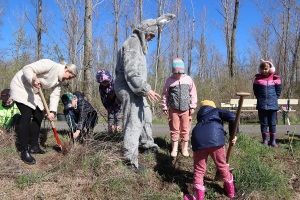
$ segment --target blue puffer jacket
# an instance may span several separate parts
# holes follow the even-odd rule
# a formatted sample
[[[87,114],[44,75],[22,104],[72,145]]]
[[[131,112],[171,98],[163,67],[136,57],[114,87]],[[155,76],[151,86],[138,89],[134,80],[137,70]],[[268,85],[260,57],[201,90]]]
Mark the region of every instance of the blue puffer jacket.
[[[253,84],[253,88],[254,94],[257,99],[257,104],[256,109],[259,110],[277,110],[279,109],[278,104],[278,99],[281,93],[282,88],[280,76],[273,73],[268,77],[263,76],[265,75],[260,74],[256,74],[255,77]]]
[[[191,142],[192,144],[192,150],[195,151],[208,148],[221,146],[225,145],[226,139],[226,133],[223,126],[223,122],[229,122],[229,130],[230,136],[233,132],[235,118],[235,114],[229,111],[223,109],[217,108],[210,106],[202,106],[198,112],[197,117],[197,124],[194,128],[192,132]]]

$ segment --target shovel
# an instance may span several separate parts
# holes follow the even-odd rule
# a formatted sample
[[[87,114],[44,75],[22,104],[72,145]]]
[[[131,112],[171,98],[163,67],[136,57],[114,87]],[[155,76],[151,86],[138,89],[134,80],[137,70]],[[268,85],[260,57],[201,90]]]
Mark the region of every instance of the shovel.
[[[245,96],[249,96],[251,94],[249,93],[239,92],[235,94],[240,97],[239,100],[236,116],[233,129],[233,132],[229,139],[229,144],[226,157],[226,163],[229,165],[228,163],[231,153],[233,145],[231,142],[234,138],[235,138],[239,121],[244,98]],[[215,180],[219,180],[221,178],[219,173],[221,172],[217,171],[215,176]],[[229,167],[231,174],[234,169],[233,167]]]
[[[50,121],[51,126],[54,134],[54,137],[61,151],[63,150],[61,142],[58,136],[58,135],[55,125],[53,121]],[[38,88],[38,91],[43,103],[44,107],[46,111],[46,113],[49,117],[50,113],[50,112],[44,96],[41,88]]]

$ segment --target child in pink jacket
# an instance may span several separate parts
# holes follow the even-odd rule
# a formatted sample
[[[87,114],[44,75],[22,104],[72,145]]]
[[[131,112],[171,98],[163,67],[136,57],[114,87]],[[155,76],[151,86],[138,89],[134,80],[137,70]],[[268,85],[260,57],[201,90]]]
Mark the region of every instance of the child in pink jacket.
[[[165,114],[169,116],[169,123],[172,145],[171,157],[176,158],[178,151],[178,141],[180,136],[182,148],[182,155],[186,157],[189,156],[188,147],[189,134],[191,127],[191,116],[194,112],[197,105],[197,93],[195,85],[191,77],[185,74],[184,65],[183,61],[179,58],[175,58],[173,62],[172,69],[172,74],[166,81],[162,94],[162,109]]]

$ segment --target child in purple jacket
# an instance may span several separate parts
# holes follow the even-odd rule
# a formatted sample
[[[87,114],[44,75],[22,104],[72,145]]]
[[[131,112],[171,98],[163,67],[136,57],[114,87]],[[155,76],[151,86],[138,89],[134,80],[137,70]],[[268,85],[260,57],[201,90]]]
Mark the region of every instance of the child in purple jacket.
[[[196,87],[191,77],[185,74],[183,61],[179,58],[175,58],[173,62],[172,71],[173,74],[167,79],[162,93],[162,109],[165,114],[169,116],[169,125],[171,134],[172,146],[171,157],[177,157],[178,147],[178,141],[180,136],[182,147],[182,155],[186,157],[189,156],[188,147],[189,134],[191,127],[191,122],[192,118],[191,116],[194,112],[197,105],[197,94]]]
[[[121,104],[117,102],[117,98],[115,94],[114,85],[114,81],[111,76],[109,72],[106,70],[99,70],[96,75],[96,81],[101,84],[99,84],[99,91],[102,103],[108,113],[108,121],[107,119],[108,125],[108,130],[111,134],[115,131],[121,131]]]

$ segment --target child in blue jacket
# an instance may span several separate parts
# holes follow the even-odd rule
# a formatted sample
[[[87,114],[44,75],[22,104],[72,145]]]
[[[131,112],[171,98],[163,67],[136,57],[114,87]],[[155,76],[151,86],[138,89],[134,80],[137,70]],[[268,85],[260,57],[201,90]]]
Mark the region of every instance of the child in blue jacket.
[[[275,148],[279,148],[276,142],[276,130],[277,112],[279,109],[278,103],[278,99],[281,93],[282,88],[280,76],[274,73],[275,69],[271,60],[267,61],[261,59],[261,62],[259,68],[260,73],[256,74],[253,84],[253,88],[254,94],[257,99],[257,104],[256,109],[258,110],[258,114],[260,122],[261,131],[262,137],[262,143],[267,146],[270,145]],[[270,135],[270,139],[268,143],[268,135]],[[269,132],[268,130],[269,127]]]
[[[234,188],[233,176],[229,170],[229,166],[226,162],[226,151],[225,147],[226,139],[226,133],[223,126],[223,122],[229,122],[229,134],[232,135],[234,127],[235,118],[236,118],[235,114],[223,109],[217,108],[214,102],[209,100],[205,100],[200,102],[200,109],[197,114],[197,123],[192,132],[191,140],[193,153],[194,165],[194,175],[193,179],[194,187],[194,194],[190,195],[188,194],[184,195],[184,200],[200,200],[204,199],[205,188],[204,185],[204,176],[206,171],[206,167],[208,156],[212,156],[211,157],[215,164],[217,169],[220,173],[220,177],[224,182],[224,189],[226,193],[229,198],[233,198],[235,193]],[[236,140],[236,136],[231,142],[231,143],[235,144]]]

